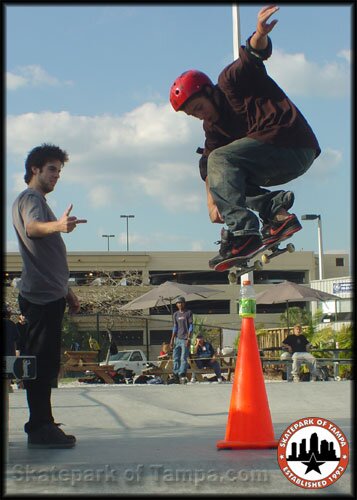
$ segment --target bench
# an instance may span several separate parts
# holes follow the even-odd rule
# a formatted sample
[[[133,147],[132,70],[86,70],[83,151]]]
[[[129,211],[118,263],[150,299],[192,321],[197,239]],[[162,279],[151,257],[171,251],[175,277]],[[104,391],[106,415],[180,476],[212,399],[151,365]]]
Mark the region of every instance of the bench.
[[[160,376],[166,384],[169,377],[173,372],[173,362],[172,358],[166,358],[160,357],[159,363],[157,367],[150,367],[141,372],[145,375],[149,375]],[[188,358],[188,367],[185,374],[190,381],[194,375],[197,381],[203,381],[204,379],[203,375],[214,374],[214,370],[211,368],[200,369],[196,366],[194,358]],[[234,357],[226,356],[216,356],[216,359],[220,362],[222,373],[227,372],[226,379],[230,381],[232,373],[234,373],[235,366]]]
[[[110,384],[114,384],[114,379],[109,375],[108,371],[113,370],[113,365],[104,365],[100,366],[98,362],[98,351],[65,351],[64,354],[67,358],[67,359],[62,368],[63,374],[67,372],[84,372],[89,371],[93,372],[96,376],[100,377],[104,382]]]
[[[339,365],[348,365],[352,364],[354,360],[350,358],[315,358],[319,368],[330,365],[333,365],[334,375],[335,380],[338,380],[339,374]],[[286,371],[286,376],[288,381],[289,371],[289,365],[292,365],[292,359],[282,359],[274,357],[275,358],[267,358],[261,357],[262,366],[272,365],[279,366],[279,365],[284,367]]]

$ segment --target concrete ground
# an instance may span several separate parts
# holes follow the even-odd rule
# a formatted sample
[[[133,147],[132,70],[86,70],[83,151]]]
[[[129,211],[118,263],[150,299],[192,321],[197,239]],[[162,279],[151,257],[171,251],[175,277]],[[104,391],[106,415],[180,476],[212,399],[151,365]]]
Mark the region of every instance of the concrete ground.
[[[68,450],[37,450],[27,448],[23,425],[28,415],[25,390],[16,390],[10,394],[8,463],[5,468],[5,492],[7,496],[45,495],[127,496],[131,494],[156,495],[195,495],[210,494],[247,496],[252,495],[268,496],[273,495],[321,495],[344,496],[352,494],[351,463],[339,480],[327,488],[315,490],[305,489],[291,483],[283,474],[278,466],[276,449],[251,450],[216,450],[216,441],[224,439],[233,384],[201,383],[182,385],[107,385],[93,386],[85,384],[75,387],[53,389],[52,403],[56,421],[66,423],[62,430],[77,437],[77,446]],[[265,382],[276,440],[294,420],[307,417],[321,417],[332,421],[343,431],[352,447],[351,414],[353,381],[310,383]]]

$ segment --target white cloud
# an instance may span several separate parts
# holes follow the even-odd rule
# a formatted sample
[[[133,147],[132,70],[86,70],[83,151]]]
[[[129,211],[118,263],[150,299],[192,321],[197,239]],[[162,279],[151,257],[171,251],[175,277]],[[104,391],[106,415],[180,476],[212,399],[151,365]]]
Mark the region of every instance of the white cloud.
[[[351,50],[343,49],[345,50],[341,50],[337,55],[342,58],[346,60],[350,65],[352,57],[352,52]]]
[[[60,184],[76,184],[86,191],[89,202],[95,207],[102,207],[143,195],[170,210],[197,211],[202,198],[201,181],[198,174],[198,157],[195,153],[196,147],[202,143],[203,135],[200,122],[187,119],[185,115],[174,112],[168,104],[162,105],[147,103],[122,116],[109,115],[91,116],[74,116],[65,111],[57,113],[52,112],[30,113],[8,117],[6,131],[8,163],[14,165],[22,165],[25,154],[36,145],[46,142],[57,144],[68,152],[70,160]],[[12,171],[12,174],[19,176],[24,174]],[[176,157],[180,159],[180,163],[175,162]]]
[[[342,169],[343,165],[342,166],[343,155],[341,151],[330,148],[325,148],[321,153],[319,157],[315,160],[311,168],[307,173],[312,176],[317,178],[323,182],[331,182],[331,177],[334,175],[338,175],[339,171]]]
[[[98,185],[90,190],[88,196],[93,207],[101,207],[110,206],[114,202],[115,198],[115,194],[113,189],[108,186]]]
[[[27,65],[18,67],[15,72],[6,72],[6,82],[7,90],[16,90],[19,88],[26,86],[32,86],[36,87],[41,86],[56,86],[64,84],[65,85],[70,85],[74,82],[68,81],[62,82],[55,77],[47,73],[47,71],[38,65]]]
[[[195,192],[192,187],[193,182],[197,176],[197,172],[189,165],[180,163],[163,163],[152,166],[145,174],[138,176],[136,180],[142,187],[145,193],[161,203],[164,207],[171,211],[180,210],[180,209],[191,212],[196,212],[201,208],[202,198],[202,194]]]
[[[289,54],[279,49],[275,49],[271,58],[265,63],[269,74],[288,95],[300,95],[312,97],[327,97],[341,98],[347,96],[350,90],[350,65],[345,62],[349,62],[350,53],[346,50],[342,51],[337,55],[345,61],[335,61],[319,64],[309,61],[303,53]]]
[[[17,90],[17,89],[25,86],[28,84],[28,80],[24,77],[20,75],[12,74],[14,73],[7,72],[6,75],[6,86],[7,90]]]

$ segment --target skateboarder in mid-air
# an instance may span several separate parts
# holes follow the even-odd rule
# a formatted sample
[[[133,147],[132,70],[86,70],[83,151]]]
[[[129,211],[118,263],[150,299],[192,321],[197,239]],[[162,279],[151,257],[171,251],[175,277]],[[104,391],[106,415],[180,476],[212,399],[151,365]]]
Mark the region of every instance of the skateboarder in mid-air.
[[[284,184],[304,174],[321,152],[317,139],[303,115],[280,88],[267,74],[263,61],[272,55],[272,43],[268,35],[278,20],[267,21],[279,8],[275,6],[269,6],[259,10],[256,30],[239,50],[239,58],[225,68],[219,76],[218,82],[215,86],[206,74],[196,70],[189,70],[180,75],[171,86],[170,101],[175,111],[182,111],[203,121],[203,128],[205,132],[205,145],[200,161],[200,173],[207,186],[207,200],[211,222],[226,223],[228,229],[222,228],[219,253],[208,263],[214,270],[218,265],[222,269],[234,258],[248,259],[264,246],[286,239],[302,228],[295,214],[288,213],[294,202],[294,194],[290,191],[269,191],[266,187]],[[263,226],[260,230],[259,219],[251,210],[258,212]]]

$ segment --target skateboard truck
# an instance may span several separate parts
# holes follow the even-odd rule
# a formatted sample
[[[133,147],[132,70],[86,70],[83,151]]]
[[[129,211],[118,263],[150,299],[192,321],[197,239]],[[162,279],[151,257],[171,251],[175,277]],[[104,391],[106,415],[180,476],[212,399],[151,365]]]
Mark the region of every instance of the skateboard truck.
[[[268,264],[272,259],[286,252],[291,253],[295,251],[295,246],[291,243],[287,244],[286,247],[282,248],[278,247],[281,242],[276,242],[276,243],[261,250],[254,255],[256,255],[262,251],[264,251],[260,259],[255,260],[251,265],[248,265],[250,259],[245,260],[243,259],[239,260],[234,264],[230,267],[236,267],[237,271],[230,271],[228,275],[229,283],[237,283],[237,279],[241,276],[251,271],[257,270],[261,270],[263,268],[264,264]],[[270,251],[270,254],[265,252]]]
[[[279,248],[279,245],[274,246],[270,248],[271,254],[263,253],[261,260],[263,264],[268,264],[272,258],[273,258],[286,252],[291,253],[295,251],[295,247],[292,243],[288,243],[286,247],[282,248]]]

